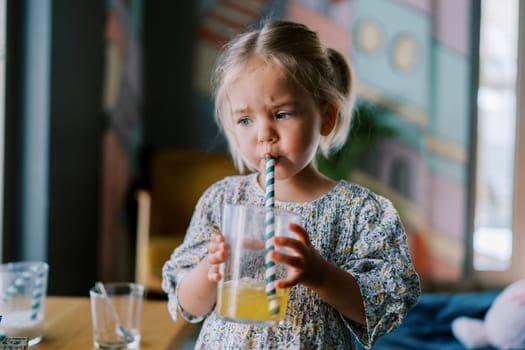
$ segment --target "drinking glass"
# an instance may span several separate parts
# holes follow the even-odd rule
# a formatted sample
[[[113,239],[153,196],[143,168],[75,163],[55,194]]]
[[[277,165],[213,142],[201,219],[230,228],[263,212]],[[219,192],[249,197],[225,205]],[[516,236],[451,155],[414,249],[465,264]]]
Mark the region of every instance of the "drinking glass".
[[[92,320],[94,346],[98,349],[139,349],[141,336],[140,332],[143,300],[144,292],[144,286],[140,284],[123,282],[104,283],[106,294],[105,296],[96,286],[90,289],[91,312]],[[127,339],[126,334],[131,334],[131,339]],[[122,331],[123,326],[126,331],[124,335]]]
[[[47,292],[48,273],[49,267],[47,263],[35,261],[25,262],[20,262],[0,264],[0,315],[2,315],[2,320],[0,323],[0,334],[9,337],[27,337],[29,346],[35,345],[41,341],[43,337],[43,333],[42,326],[44,321],[45,311],[45,304]]]
[[[230,247],[228,256],[225,263],[221,264],[221,273],[223,277],[218,285],[218,297],[216,307],[216,314],[225,319],[236,322],[260,325],[272,325],[284,320],[288,299],[288,289],[276,289],[276,296],[279,306],[279,311],[276,315],[270,311],[269,298],[266,293],[265,270],[266,243],[265,220],[265,207],[226,204],[223,208],[221,231]],[[296,214],[285,210],[273,209],[275,222],[275,236],[281,236],[296,237],[288,228],[290,223],[301,224],[301,218]],[[276,264],[275,280],[285,278],[287,271],[286,265]]]

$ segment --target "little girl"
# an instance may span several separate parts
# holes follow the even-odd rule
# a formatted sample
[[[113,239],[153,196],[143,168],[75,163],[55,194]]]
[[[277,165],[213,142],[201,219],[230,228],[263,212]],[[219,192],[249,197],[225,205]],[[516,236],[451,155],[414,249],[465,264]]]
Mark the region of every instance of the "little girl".
[[[261,29],[240,35],[227,44],[219,57],[214,76],[217,121],[225,133],[234,162],[240,171],[251,170],[250,174],[225,178],[212,185],[199,199],[183,244],[175,250],[163,269],[163,287],[169,298],[168,309],[175,320],[178,312],[190,322],[204,321],[195,349],[356,349],[355,338],[368,348],[380,336],[389,332],[399,325],[420,296],[419,280],[408,252],[405,233],[397,213],[390,201],[364,188],[343,180],[336,182],[326,177],[317,170],[314,159],[318,150],[327,156],[345,143],[350,125],[353,91],[351,71],[346,59],[335,50],[322,47],[316,33],[297,23],[278,21],[265,24]],[[291,288],[285,320],[270,328],[229,322],[217,317],[214,308],[217,296],[217,283],[221,278],[219,266],[225,259],[229,248],[220,232],[221,210],[225,203],[265,206],[264,180],[265,158],[268,153],[275,159],[275,207],[298,213],[302,218],[303,226],[292,224],[289,229],[297,235],[297,239],[281,237],[273,239],[276,246],[291,249],[294,256],[273,251],[270,256],[274,262],[288,265],[290,272],[286,278],[275,282],[276,288]]]

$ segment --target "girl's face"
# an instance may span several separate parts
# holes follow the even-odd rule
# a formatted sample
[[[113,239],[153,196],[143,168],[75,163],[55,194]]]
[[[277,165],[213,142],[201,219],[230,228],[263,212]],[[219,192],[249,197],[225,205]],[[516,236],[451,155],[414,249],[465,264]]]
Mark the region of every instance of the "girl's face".
[[[228,94],[228,98],[231,107],[233,131],[244,159],[250,166],[264,173],[266,153],[270,152],[275,159],[275,180],[289,179],[301,174],[304,169],[310,169],[319,144],[322,131],[322,123],[321,112],[309,93],[293,82],[289,80],[280,67],[274,64],[268,64],[258,59],[252,59],[231,84]]]

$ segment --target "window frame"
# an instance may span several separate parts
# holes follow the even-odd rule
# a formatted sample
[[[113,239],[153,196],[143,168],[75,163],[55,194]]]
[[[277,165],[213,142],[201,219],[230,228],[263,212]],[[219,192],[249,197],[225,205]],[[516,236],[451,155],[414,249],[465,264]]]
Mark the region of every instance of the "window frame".
[[[500,271],[487,271],[475,270],[473,267],[473,235],[472,233],[473,223],[469,232],[469,243],[467,253],[467,269],[472,277],[474,283],[484,288],[489,288],[502,287],[519,279],[525,278],[525,258],[524,254],[519,254],[525,252],[525,216],[521,213],[525,213],[525,104],[519,97],[525,95],[525,69],[523,68],[525,64],[525,3],[519,0],[518,61],[516,87],[516,126],[515,143],[514,166],[514,185],[512,231],[512,250],[511,263],[508,269]],[[471,186],[473,199],[472,203],[474,204],[475,182]],[[475,134],[474,136],[473,149],[477,145]],[[470,222],[473,222],[473,210],[472,208]],[[476,150],[473,150],[473,159],[476,155]],[[474,131],[478,125],[473,125]],[[478,84],[476,80],[476,90]]]

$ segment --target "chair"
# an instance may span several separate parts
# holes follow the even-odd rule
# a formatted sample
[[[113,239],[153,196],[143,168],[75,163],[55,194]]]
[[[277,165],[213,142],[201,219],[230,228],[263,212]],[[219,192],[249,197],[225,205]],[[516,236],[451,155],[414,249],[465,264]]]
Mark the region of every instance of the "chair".
[[[151,186],[149,190],[142,189],[135,192],[138,206],[135,272],[135,281],[145,286],[146,296],[165,295],[161,288],[162,268],[175,248],[182,243],[188,225],[197,201],[204,191],[214,182],[226,176],[238,174],[228,154],[224,153],[208,153],[200,151],[188,150],[169,149],[155,153],[152,158],[151,169]]]

